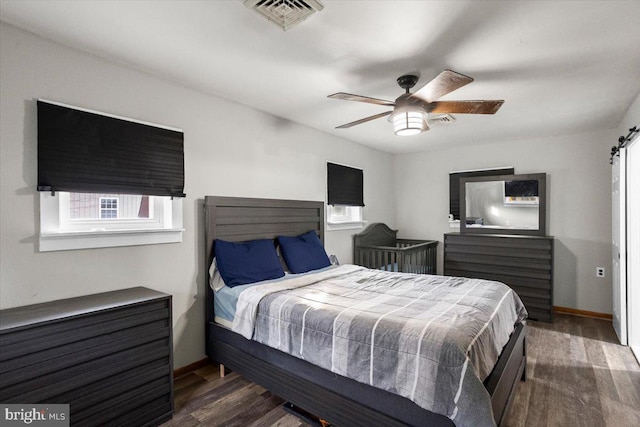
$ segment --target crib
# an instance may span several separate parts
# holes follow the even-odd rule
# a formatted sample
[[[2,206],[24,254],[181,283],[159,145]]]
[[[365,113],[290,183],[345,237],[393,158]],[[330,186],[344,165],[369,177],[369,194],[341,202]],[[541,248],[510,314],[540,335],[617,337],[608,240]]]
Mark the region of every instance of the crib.
[[[360,233],[353,236],[353,263],[368,268],[399,272],[421,274],[436,274],[437,256],[437,249],[438,241],[429,240],[397,239],[397,230],[392,230],[384,223],[372,223]]]

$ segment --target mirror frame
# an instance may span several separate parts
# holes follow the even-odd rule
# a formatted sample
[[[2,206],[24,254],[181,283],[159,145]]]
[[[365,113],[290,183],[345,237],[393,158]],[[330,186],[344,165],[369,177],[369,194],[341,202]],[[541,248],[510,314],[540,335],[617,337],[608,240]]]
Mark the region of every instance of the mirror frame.
[[[546,211],[547,207],[546,188],[546,173],[536,173],[534,174],[500,175],[464,178],[460,178],[460,232],[471,234],[502,234],[525,235],[535,235],[542,236],[546,235]],[[466,182],[473,182],[500,181],[522,181],[525,180],[538,180],[539,201],[538,212],[538,222],[539,226],[537,230],[527,229],[505,228],[492,228],[466,227]]]

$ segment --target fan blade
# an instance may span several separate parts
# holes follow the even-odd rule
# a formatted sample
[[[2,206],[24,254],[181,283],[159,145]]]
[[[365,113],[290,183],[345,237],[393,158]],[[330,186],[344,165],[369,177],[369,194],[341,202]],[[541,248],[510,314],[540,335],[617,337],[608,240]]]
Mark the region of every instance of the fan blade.
[[[328,98],[345,100],[363,102],[380,105],[389,106],[395,106],[395,102],[380,99],[363,96],[345,93],[344,92],[340,92],[328,96]]]
[[[449,113],[468,114],[495,114],[505,101],[503,100],[480,100],[476,101],[438,101],[430,103],[424,105],[425,109],[430,113],[437,114]]]
[[[352,122],[339,126],[336,127],[336,129],[344,129],[370,121],[390,115],[393,111],[390,111],[386,112],[367,117],[356,121]]]
[[[432,102],[447,94],[456,90],[461,87],[473,82],[474,79],[465,75],[456,72],[451,70],[445,70],[420,89],[413,94],[413,96],[418,97],[427,102]]]

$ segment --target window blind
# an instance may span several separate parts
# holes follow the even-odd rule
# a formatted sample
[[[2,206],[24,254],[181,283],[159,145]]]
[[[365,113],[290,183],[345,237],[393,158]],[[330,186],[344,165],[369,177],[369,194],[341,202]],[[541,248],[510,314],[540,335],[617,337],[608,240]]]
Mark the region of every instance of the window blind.
[[[460,220],[460,179],[462,178],[486,176],[501,175],[514,175],[514,168],[499,168],[497,169],[478,170],[455,172],[450,173],[449,189],[450,191],[450,214],[453,215],[453,220]]]
[[[363,197],[363,170],[327,162],[327,171],[328,205],[335,205],[358,206],[364,206]]]
[[[57,191],[153,195],[158,196],[184,197],[184,136],[181,131],[164,128],[118,118],[38,100],[38,191]]]

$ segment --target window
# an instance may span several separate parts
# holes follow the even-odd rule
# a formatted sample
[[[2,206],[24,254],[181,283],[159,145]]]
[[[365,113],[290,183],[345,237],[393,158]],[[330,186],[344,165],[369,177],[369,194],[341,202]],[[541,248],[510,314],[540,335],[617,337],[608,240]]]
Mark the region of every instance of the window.
[[[100,219],[114,219],[118,218],[118,197],[102,197],[99,199],[100,207]],[[74,195],[78,193],[72,193]]]
[[[504,196],[504,205],[539,205],[538,180],[515,180],[513,181],[505,181],[503,186]]]
[[[59,223],[60,231],[84,231],[163,228],[166,226],[161,219],[166,204],[170,204],[170,198],[144,195],[77,193],[59,192]]]
[[[358,206],[336,206],[328,205],[327,216],[329,224],[333,225],[337,225],[354,224],[360,226],[363,221],[362,211],[362,207]]]
[[[184,135],[181,130],[142,122],[44,100],[38,100],[38,190],[40,194],[40,251],[44,251],[182,242],[182,203],[184,184]]]
[[[166,243],[182,242],[182,198],[140,195],[76,193],[58,192],[53,195],[41,191],[40,196],[41,226],[40,239],[40,251],[48,251],[136,245]]]
[[[364,225],[363,214],[363,170],[333,163],[327,163],[327,187],[328,191],[327,200],[327,229],[332,230],[339,229],[360,228]]]

